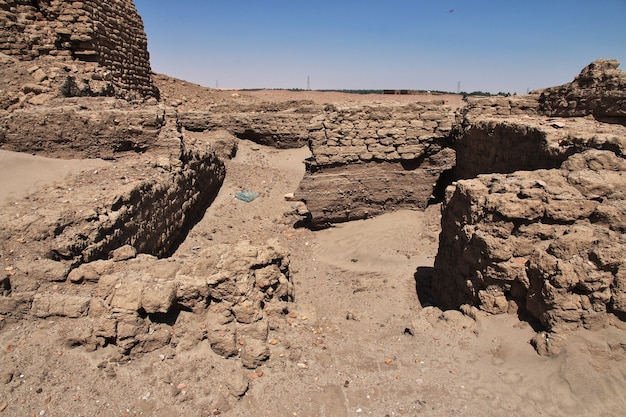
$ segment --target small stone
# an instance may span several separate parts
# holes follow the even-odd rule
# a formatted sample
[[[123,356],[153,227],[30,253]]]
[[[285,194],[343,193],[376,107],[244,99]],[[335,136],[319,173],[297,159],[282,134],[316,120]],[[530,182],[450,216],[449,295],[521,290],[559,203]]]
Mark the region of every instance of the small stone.
[[[304,364],[306,363],[297,363],[296,366],[301,369],[308,369],[308,365]]]
[[[2,381],[4,384],[8,384],[13,380],[13,376],[14,376],[12,372],[7,372],[2,375]]]
[[[393,359],[391,358],[386,358],[385,361],[386,364],[391,364],[393,361]]]

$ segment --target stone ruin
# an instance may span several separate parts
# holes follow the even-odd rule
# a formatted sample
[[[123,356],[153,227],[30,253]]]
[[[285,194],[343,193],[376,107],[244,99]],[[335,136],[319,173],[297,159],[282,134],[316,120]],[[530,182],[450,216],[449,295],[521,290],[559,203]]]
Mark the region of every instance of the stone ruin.
[[[95,174],[83,173],[30,199],[28,211],[22,204],[5,205],[0,215],[2,256],[8,263],[0,280],[0,314],[13,319],[63,317],[77,321],[67,341],[93,349],[111,343],[130,356],[173,344],[192,344],[207,338],[215,352],[226,357],[237,356],[251,369],[267,358],[267,317],[289,311],[284,303],[294,299],[287,254],[273,242],[257,247],[248,242],[210,248],[191,259],[172,256],[176,248],[211,203],[225,176],[224,160],[235,153],[238,138],[279,147],[309,146],[312,154],[296,197],[308,204],[307,222],[315,229],[400,208],[421,208],[444,198],[441,238],[432,281],[432,300],[444,308],[464,309],[471,305],[489,313],[516,313],[547,331],[534,340],[540,353],[557,354],[565,333],[579,327],[592,329],[624,322],[626,312],[624,166],[624,75],[611,60],[593,62],[571,84],[520,97],[477,99],[457,111],[442,103],[364,106],[318,105],[308,102],[254,105],[216,105],[205,111],[191,111],[157,102],[159,94],[152,82],[143,26],[131,1],[100,2],[0,1],[0,59],[5,78],[13,80],[0,93],[0,148],[52,156],[102,158],[116,162]],[[204,324],[198,332],[182,335],[172,326],[181,310],[195,312]],[[212,133],[209,144],[193,141],[196,132]]]
[[[19,1],[0,1],[0,70],[7,83],[0,92],[0,145],[1,149],[68,158],[102,158],[112,163],[74,176],[61,182],[45,186],[43,192],[4,205],[0,213],[0,251],[6,264],[0,276],[0,315],[12,319],[57,317],[71,319],[74,323],[66,337],[67,343],[93,349],[114,344],[125,356],[146,353],[167,345],[189,344],[208,339],[214,351],[226,357],[239,356],[244,366],[254,367],[267,358],[268,317],[273,308],[282,315],[284,302],[294,299],[287,255],[274,241],[258,247],[247,242],[213,247],[191,259],[171,256],[212,202],[225,177],[224,160],[236,154],[236,137],[221,129],[210,141],[197,144],[189,137],[174,108],[158,104],[159,93],[152,81],[146,39],[141,20],[132,1],[97,2]],[[203,323],[201,334],[176,333],[173,326],[181,311],[195,313]]]
[[[47,89],[54,85],[62,90],[64,96],[110,96],[130,98],[158,97],[158,91],[152,82],[149,55],[147,48],[147,38],[143,29],[143,23],[132,0],[119,0],[103,2],[91,0],[77,1],[45,0],[20,1],[14,0],[2,0],[0,4],[0,53],[32,64],[29,68],[38,89]],[[66,63],[63,67],[55,67],[60,62]]]
[[[618,70],[614,60],[599,60],[586,67],[572,83],[544,90],[531,106],[524,97],[521,104],[527,111],[521,113],[519,100],[485,100],[470,104],[462,113],[455,144],[457,155],[456,176],[461,179],[448,189],[443,211],[442,229],[433,282],[433,297],[443,308],[460,308],[464,305],[476,306],[490,313],[516,313],[545,330],[533,342],[540,353],[555,354],[562,348],[566,333],[580,327],[596,329],[613,324],[621,326],[626,317],[624,308],[626,257],[625,223],[626,198],[626,127],[622,115],[624,111],[623,88],[615,90],[626,82],[626,74]]]

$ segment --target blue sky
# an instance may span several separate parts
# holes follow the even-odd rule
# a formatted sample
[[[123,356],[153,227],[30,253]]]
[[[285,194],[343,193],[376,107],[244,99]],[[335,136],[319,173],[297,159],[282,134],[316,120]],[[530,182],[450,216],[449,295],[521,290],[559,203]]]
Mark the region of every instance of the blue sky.
[[[568,83],[589,63],[598,58],[617,58],[626,71],[626,0],[571,1],[559,0],[377,0],[320,0],[307,2],[299,0],[134,0],[145,26],[153,70],[209,87],[232,88],[306,88],[308,79],[312,89],[412,89],[456,91],[459,84],[461,91],[519,92]]]

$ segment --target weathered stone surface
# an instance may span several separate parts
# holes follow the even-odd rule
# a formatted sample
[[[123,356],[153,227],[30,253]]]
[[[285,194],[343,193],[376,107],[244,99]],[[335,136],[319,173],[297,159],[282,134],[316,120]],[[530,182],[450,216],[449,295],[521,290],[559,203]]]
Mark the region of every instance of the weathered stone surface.
[[[69,266],[62,262],[55,261],[48,259],[40,259],[35,261],[23,262],[18,262],[16,265],[16,275],[20,275],[23,274],[29,277],[29,279],[39,282],[46,281],[57,282],[66,280],[69,272]]]
[[[281,148],[293,148],[305,146],[309,138],[309,126],[312,119],[322,113],[323,109],[322,105],[315,105],[310,102],[302,101],[298,102],[288,102],[280,104],[268,103],[262,103],[252,106],[248,105],[232,106],[214,106],[210,112],[180,112],[179,120],[183,128],[192,132],[221,132],[226,131],[240,139],[250,140],[256,143]]]
[[[620,272],[624,266],[626,249],[623,222],[614,222],[602,213],[612,212],[622,219],[626,214],[626,161],[612,152],[592,150],[571,156],[559,170],[522,171],[506,175],[496,174],[482,175],[475,179],[459,181],[451,192],[443,212],[439,251],[435,263],[436,276],[433,285],[434,294],[441,306],[457,308],[464,304],[476,305],[489,313],[528,312],[552,332],[568,331],[580,327],[595,329],[607,325],[609,312],[623,316],[624,289]]]
[[[244,344],[241,350],[241,356],[242,362],[244,367],[251,369],[253,369],[261,365],[265,361],[269,358],[270,353],[267,344],[261,341],[254,339],[248,339]]]
[[[90,301],[90,297],[63,295],[65,294],[47,293],[37,293],[33,299],[31,311],[34,316],[41,318],[52,316],[59,316],[75,318],[83,316],[87,313]]]
[[[177,292],[175,282],[169,281],[158,280],[156,281],[147,283],[143,288],[141,302],[141,306],[147,314],[160,313],[167,313],[172,308],[175,301]]]
[[[96,260],[96,261],[80,265],[78,268],[72,270],[68,275],[69,280],[74,283],[78,283],[83,281],[94,282],[98,282],[101,276],[106,275],[111,273],[114,267],[112,261]]]
[[[495,117],[481,113],[478,108],[469,106],[464,112],[463,124],[459,126],[458,136],[455,140],[457,159],[455,174],[457,178],[471,178],[484,173],[509,173],[521,170],[531,170],[557,168],[573,153],[589,149],[609,149],[621,156],[626,156],[626,127],[613,124],[600,124],[594,120],[584,119],[564,119],[555,127],[555,121],[546,117],[536,116],[520,119],[515,119],[508,117]]]
[[[359,164],[330,168],[306,175],[295,196],[303,200],[311,214],[312,227],[324,227],[329,224],[372,217],[393,209],[404,208],[425,208],[433,194],[437,182],[442,172],[453,167],[454,161],[454,151],[446,150],[430,159],[424,160],[419,169],[407,170],[399,163],[377,163]]]
[[[213,351],[219,355],[225,357],[230,357],[238,355],[240,346],[237,342],[236,335],[236,330],[234,326],[214,325],[207,325],[207,338]]]
[[[618,69],[620,63],[614,59],[600,59],[593,62],[583,69],[579,75],[570,83],[560,86],[544,89],[538,101],[540,105],[539,110],[549,116],[572,117],[580,117],[591,115],[599,120],[626,124],[626,73]]]
[[[110,259],[113,261],[121,261],[131,259],[136,257],[137,253],[136,249],[130,245],[124,245],[110,252]]]
[[[76,103],[65,103],[61,106],[57,105],[31,106],[13,111],[0,117],[0,143],[5,150],[35,153],[44,153],[48,156],[103,158],[110,159],[126,152],[144,152],[159,145],[159,134],[165,123],[165,109],[156,106],[140,109],[108,99],[85,99],[76,99]],[[172,146],[176,152],[180,154],[180,140]]]

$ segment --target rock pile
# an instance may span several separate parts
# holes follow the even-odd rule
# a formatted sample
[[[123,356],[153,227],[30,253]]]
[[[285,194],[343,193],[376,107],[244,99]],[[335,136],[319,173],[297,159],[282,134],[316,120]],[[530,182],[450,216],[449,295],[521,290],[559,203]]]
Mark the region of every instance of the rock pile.
[[[108,345],[116,345],[123,354],[131,355],[149,352],[170,344],[187,349],[208,338],[213,351],[225,357],[239,356],[244,367],[255,368],[269,357],[267,338],[269,317],[273,312],[279,315],[283,307],[281,302],[293,300],[293,288],[290,278],[288,257],[275,242],[269,242],[264,246],[255,246],[246,241],[233,245],[220,245],[197,252],[195,257],[159,259],[151,255],[137,254],[133,246],[123,246],[111,252],[111,259],[85,263],[68,273],[67,269],[49,273],[45,278],[67,287],[65,294],[51,291],[38,291],[34,295],[28,312],[37,318],[64,317],[76,319],[73,328],[65,337],[70,345],[83,345],[90,349]],[[177,331],[173,326],[182,310],[193,312],[199,324],[197,332]],[[12,281],[17,282],[21,274],[35,274],[17,265]]]

